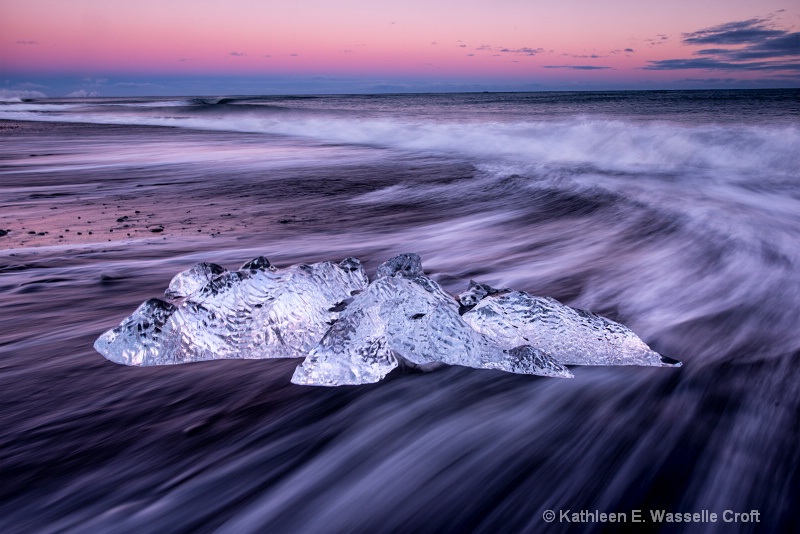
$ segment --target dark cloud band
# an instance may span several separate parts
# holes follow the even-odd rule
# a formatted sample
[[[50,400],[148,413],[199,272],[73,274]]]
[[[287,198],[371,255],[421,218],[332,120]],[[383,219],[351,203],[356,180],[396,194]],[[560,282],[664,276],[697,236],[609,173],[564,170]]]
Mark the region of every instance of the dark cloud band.
[[[756,71],[795,72],[800,69],[800,33],[775,28],[769,19],[752,18],[747,20],[731,22],[689,33],[683,33],[682,43],[686,45],[717,45],[712,48],[704,48],[696,51],[692,54],[697,57],[686,59],[670,59],[650,61],[645,70],[672,70],[691,69]]]

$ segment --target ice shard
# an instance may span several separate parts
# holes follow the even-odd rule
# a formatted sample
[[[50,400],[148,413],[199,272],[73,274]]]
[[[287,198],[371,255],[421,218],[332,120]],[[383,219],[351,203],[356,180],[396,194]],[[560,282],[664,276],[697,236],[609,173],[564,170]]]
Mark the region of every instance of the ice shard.
[[[336,320],[347,300],[366,287],[368,280],[360,262],[352,257],[339,263],[327,262],[295,265],[284,269],[275,269],[263,256],[247,263],[239,271],[227,271],[213,264],[200,264],[174,277],[165,295],[172,303],[157,299],[147,301],[117,327],[104,333],[95,343],[95,349],[113,362],[129,365],[160,365],[229,358],[263,358],[304,357]]]
[[[401,363],[421,367],[444,364],[503,370],[509,372],[550,376],[571,377],[570,371],[551,358],[546,352],[530,347],[510,347],[507,351],[471,328],[459,315],[459,303],[422,271],[420,258],[415,254],[404,254],[388,260],[377,269],[377,278],[363,292],[355,297],[340,317],[295,372],[292,381],[297,384],[330,386],[376,382]]]
[[[484,284],[471,282],[469,289],[459,296],[462,307],[462,317],[470,326],[502,347],[510,348],[525,344],[547,352],[558,362],[568,365],[630,365],[653,366],[681,366],[680,362],[662,356],[652,350],[630,329],[618,323],[590,312],[569,307],[551,298],[534,296],[524,292],[506,289],[498,290]]]

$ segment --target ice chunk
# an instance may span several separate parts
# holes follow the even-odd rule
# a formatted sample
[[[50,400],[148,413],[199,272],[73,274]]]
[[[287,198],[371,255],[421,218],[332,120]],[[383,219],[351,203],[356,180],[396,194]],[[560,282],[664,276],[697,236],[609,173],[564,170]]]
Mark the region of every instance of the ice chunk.
[[[457,298],[460,304],[460,313],[462,314],[471,309],[483,298],[488,295],[512,290],[508,289],[496,289],[486,284],[478,283],[471,279],[467,290],[461,293]]]
[[[180,340],[180,334],[171,318],[177,309],[174,305],[159,299],[150,299],[139,306],[133,314],[124,320],[118,327],[106,332],[95,341],[94,348],[111,361],[128,365],[149,365],[162,362],[162,354],[171,354],[177,351]]]
[[[259,358],[304,357],[337,318],[349,298],[366,287],[368,281],[362,265],[353,257],[338,263],[328,262],[295,265],[285,269],[274,269],[265,258],[256,258],[238,271],[213,273],[219,270],[212,264],[200,264],[174,278],[168,291],[172,299],[184,298],[174,305],[154,299],[144,304],[118,327],[103,334],[95,344],[95,349],[112,361],[128,365],[158,365],[227,358]],[[207,278],[207,282],[198,290],[200,282]]]
[[[357,296],[296,371],[292,379],[294,383],[308,385],[336,385],[371,383],[381,379],[402,361],[421,367],[439,363],[501,370],[518,373],[568,377],[572,374],[543,351],[527,347],[505,350],[471,328],[460,316],[458,302],[442,290],[438,284],[423,273],[419,257],[415,254],[404,254],[389,260],[378,268],[376,280]]]
[[[569,307],[551,298],[533,296],[524,292],[508,290],[496,290],[473,282],[468,290],[459,297],[461,303],[474,306],[462,315],[463,320],[478,332],[505,348],[527,345],[546,351],[558,362],[568,365],[616,365],[681,366],[680,362],[662,356],[652,350],[631,330],[620,324],[590,312]]]
[[[389,259],[377,268],[376,274],[376,278],[383,278],[398,275],[408,278],[412,278],[420,275],[424,275],[419,255],[412,253],[404,253]]]
[[[420,366],[440,362],[451,365],[461,365],[475,368],[492,369],[521,374],[531,374],[558,377],[573,377],[572,373],[544,351],[525,345],[509,348],[503,347],[471,328],[459,315],[457,303],[452,299],[428,298],[417,290],[414,297],[389,301],[382,306],[381,313],[386,323],[386,333],[389,345],[403,359]],[[437,296],[446,294],[431,280],[426,279],[438,289]]]
[[[384,276],[373,281],[362,293],[358,294],[341,314],[338,321],[331,327],[320,341],[310,352],[303,363],[295,371],[291,381],[296,384],[333,386],[340,385],[373,383],[378,381],[398,365],[398,361],[389,347],[386,335],[386,325],[381,312],[382,305],[391,299],[398,298],[398,284],[403,283],[391,276]]]
[[[328,386],[351,385],[374,383],[384,378],[390,371],[398,366],[398,361],[389,347],[385,335],[385,328],[375,306],[371,305],[371,297],[362,295],[358,296],[344,312],[338,321],[332,325],[318,344],[312,348],[305,360],[297,367],[291,380],[294,384]]]
[[[545,352],[528,345],[524,345],[508,350],[503,350],[503,357],[498,361],[492,361],[486,362],[483,368],[500,370],[517,374],[527,374],[553,377],[570,378],[574,376],[565,366],[555,360],[552,356]]]
[[[240,269],[241,270],[270,270],[274,271],[275,269],[271,264],[267,258],[263,256],[258,257],[244,263]]]
[[[174,276],[165,292],[165,298],[172,301],[182,299],[195,293],[207,285],[212,279],[227,271],[217,264],[203,262],[197,264],[193,267]]]
[[[418,254],[401,254],[379,266],[375,280],[370,284],[358,259],[295,265],[284,269],[275,268],[264,256],[253,259],[234,272],[211,263],[201,263],[173,277],[163,299],[149,299],[117,327],[101,335],[94,347],[109,360],[128,365],[160,365],[229,358],[306,357],[291,379],[296,384],[336,386],[377,382],[401,364],[425,369],[444,364],[557,377],[572,377],[565,365],[638,365],[677,366],[681,363],[658,355],[625,326],[588,312],[571,308],[551,299],[473,282],[456,300],[424,273]]]

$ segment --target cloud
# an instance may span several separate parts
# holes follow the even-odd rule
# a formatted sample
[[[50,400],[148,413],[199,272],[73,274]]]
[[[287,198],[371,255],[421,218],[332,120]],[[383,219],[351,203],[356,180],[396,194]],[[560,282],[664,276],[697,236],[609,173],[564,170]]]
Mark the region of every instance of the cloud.
[[[735,78],[686,78],[679,81],[690,83],[711,84],[732,83],[736,83],[740,81]]]
[[[511,49],[506,48],[499,50],[502,52],[508,52],[518,54],[522,54],[526,55],[531,56],[544,52],[544,48],[536,48],[536,49],[529,47],[521,47],[523,48]]]
[[[480,46],[475,48],[476,51],[494,51],[504,53],[532,56],[546,51],[542,48],[523,47],[519,48],[495,47],[487,44],[483,44]],[[496,56],[497,54],[492,55]]]
[[[634,51],[634,49],[630,48],[625,48],[624,51],[625,52],[633,53]]]
[[[66,97],[74,97],[78,98],[95,97],[100,96],[100,93],[95,91],[89,92],[83,89],[81,89],[68,94],[67,93]]]
[[[611,69],[611,67],[605,66],[581,65],[547,65],[542,68],[555,69],[562,69],[585,70],[602,70]]]
[[[800,71],[800,33],[778,28],[767,18],[753,18],[747,20],[730,22],[688,33],[682,33],[682,43],[689,46],[712,45],[692,52],[693,58],[681,58],[650,61],[645,70],[669,70],[692,69],[757,71]]]
[[[719,51],[718,53],[726,56],[734,60],[800,57],[800,32],[784,32],[783,35],[771,37],[760,42],[753,43],[743,49]]]
[[[767,19],[748,19],[750,20],[731,22],[694,32],[682,34],[684,44],[708,44],[729,45],[753,43],[757,43],[769,38],[783,35],[783,31],[766,28]]]
[[[115,87],[136,88],[162,87],[160,85],[152,83],[146,82],[120,82],[114,84]]]
[[[595,59],[609,57],[606,55],[607,56],[602,56],[597,54],[583,55],[573,54],[563,53],[562,56],[564,56],[583,59]]]
[[[25,45],[36,45],[40,44],[36,41],[30,40],[19,40],[14,42],[16,43],[14,44]]]
[[[229,54],[231,56],[237,57],[241,57],[246,56],[246,53],[234,51]]]
[[[712,58],[707,59],[701,58],[696,59],[671,59],[652,61],[650,66],[644,67],[647,70],[669,70],[692,69],[712,69],[731,70],[754,71],[781,70],[800,71],[800,62],[750,62],[744,63],[723,61]]]

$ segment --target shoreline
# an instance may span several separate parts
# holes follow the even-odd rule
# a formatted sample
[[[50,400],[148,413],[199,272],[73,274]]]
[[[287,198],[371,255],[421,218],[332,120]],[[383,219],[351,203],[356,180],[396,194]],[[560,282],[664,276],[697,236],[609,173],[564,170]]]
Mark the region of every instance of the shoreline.
[[[136,148],[129,138],[143,132],[152,133],[155,141],[167,134],[174,135],[174,127],[110,125],[86,123],[20,121],[0,120],[0,160],[0,192],[5,200],[0,205],[0,249],[28,249],[64,245],[71,246],[113,244],[118,245],[131,240],[191,241],[215,239],[221,237],[242,238],[256,222],[267,222],[278,231],[285,230],[288,225],[302,222],[290,213],[267,213],[236,195],[219,190],[216,172],[186,164],[147,165],[108,163],[81,165],[74,162],[89,152],[94,156],[117,150]],[[193,137],[213,135],[218,132],[192,130],[179,133]],[[149,137],[142,137],[142,141],[152,142]]]

